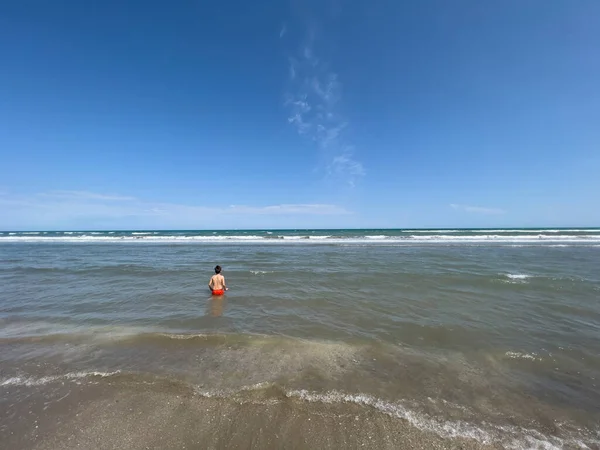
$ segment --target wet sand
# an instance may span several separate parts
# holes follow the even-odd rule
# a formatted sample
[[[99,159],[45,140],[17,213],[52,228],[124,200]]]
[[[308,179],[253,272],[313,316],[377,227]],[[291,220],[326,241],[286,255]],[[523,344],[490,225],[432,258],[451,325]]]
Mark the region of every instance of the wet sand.
[[[372,449],[469,449],[498,448],[463,439],[443,439],[436,435],[416,429],[407,422],[370,409],[350,404],[316,404],[289,399],[252,403],[240,403],[229,399],[200,397],[191,392],[157,392],[132,388],[118,391],[100,387],[90,396],[90,389],[86,389],[86,399],[79,399],[82,392],[78,387],[67,396],[48,404],[30,404],[29,420],[21,420],[3,440],[3,448],[18,450],[33,449],[136,449],[347,449],[351,448]]]

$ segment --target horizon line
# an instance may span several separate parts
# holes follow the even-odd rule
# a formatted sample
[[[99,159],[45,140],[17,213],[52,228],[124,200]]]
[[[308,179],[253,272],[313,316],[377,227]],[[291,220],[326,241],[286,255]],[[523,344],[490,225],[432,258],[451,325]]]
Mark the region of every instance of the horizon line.
[[[494,227],[363,227],[335,228],[216,228],[194,229],[177,228],[161,229],[144,228],[118,229],[46,229],[0,230],[0,233],[66,232],[76,232],[80,233],[89,232],[169,232],[196,232],[219,231],[334,231],[357,230],[376,230],[399,231],[407,231],[411,230],[428,231],[434,230],[438,231],[453,230],[461,230],[465,231],[474,230],[547,230],[571,230],[575,229],[590,230],[596,229],[600,230],[600,226],[575,226],[538,226],[516,227],[504,227],[500,226]]]

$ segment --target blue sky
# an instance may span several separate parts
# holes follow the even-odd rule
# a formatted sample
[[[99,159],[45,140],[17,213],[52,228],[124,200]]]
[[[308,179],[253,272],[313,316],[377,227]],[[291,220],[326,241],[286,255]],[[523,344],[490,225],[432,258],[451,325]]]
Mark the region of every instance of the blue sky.
[[[600,226],[600,2],[595,0],[567,1],[361,1],[326,0],[320,1],[107,1],[99,2],[23,0],[0,3],[0,229],[407,227]]]

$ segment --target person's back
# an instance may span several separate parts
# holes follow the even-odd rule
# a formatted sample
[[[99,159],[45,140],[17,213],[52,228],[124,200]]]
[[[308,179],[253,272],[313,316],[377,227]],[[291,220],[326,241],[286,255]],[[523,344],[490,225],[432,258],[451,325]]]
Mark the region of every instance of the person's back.
[[[213,295],[223,295],[227,289],[224,277],[221,273],[221,268],[218,264],[215,268],[215,275],[212,276],[209,282],[208,286],[211,290]]]
[[[219,274],[214,274],[211,278],[209,286],[214,290],[219,290],[224,289],[224,279],[223,275]]]

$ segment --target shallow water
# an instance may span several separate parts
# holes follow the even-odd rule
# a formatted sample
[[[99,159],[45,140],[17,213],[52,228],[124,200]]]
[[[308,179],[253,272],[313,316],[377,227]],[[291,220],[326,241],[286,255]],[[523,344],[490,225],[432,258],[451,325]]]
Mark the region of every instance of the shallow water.
[[[600,393],[600,248],[596,243],[597,230],[559,231],[415,231],[403,238],[400,232],[349,231],[245,232],[262,239],[238,239],[244,232],[130,234],[118,232],[124,239],[86,232],[79,239],[53,232],[46,241],[38,236],[4,233],[0,240],[0,410],[6,411],[0,424],[0,438],[11,439],[12,449],[32,446],[31,431],[51,408],[66,411],[98,398],[98,391],[124,397],[133,390],[156,396],[188,396],[212,411],[234,405],[226,414],[249,415],[257,405],[264,405],[291,430],[303,426],[311,413],[327,417],[373,415],[388,437],[396,431],[422,433],[449,448],[461,439],[471,445],[523,448],[595,448],[599,445]],[[221,263],[230,290],[224,297],[211,297],[206,286],[213,267]],[[370,425],[361,419],[349,424],[340,419],[339,436],[349,436]],[[285,434],[280,428],[264,431],[272,434],[264,446],[279,448]],[[381,440],[360,442],[374,448],[398,448]],[[214,448],[224,447],[233,430],[217,428],[223,439]],[[342,441],[318,441],[333,449]],[[166,239],[137,239],[133,236],[162,236]],[[198,403],[185,412],[192,418]],[[178,448],[174,440],[161,448]],[[63,428],[54,423],[46,433]],[[301,435],[287,435],[286,439],[300,439]]]

